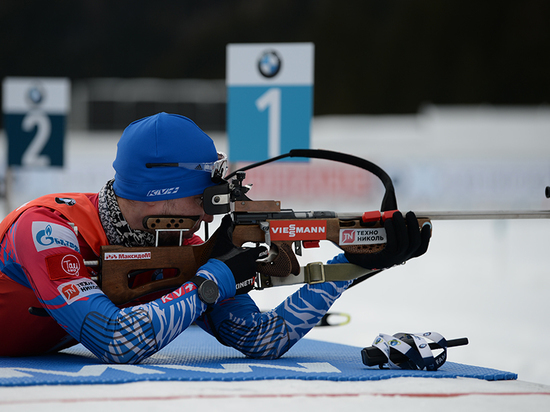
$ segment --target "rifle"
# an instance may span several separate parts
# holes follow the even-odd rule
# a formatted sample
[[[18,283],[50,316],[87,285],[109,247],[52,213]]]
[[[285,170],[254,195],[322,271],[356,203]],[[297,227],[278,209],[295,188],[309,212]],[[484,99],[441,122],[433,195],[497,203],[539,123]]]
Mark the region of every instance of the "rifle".
[[[318,247],[321,240],[333,242],[346,253],[376,253],[383,249],[386,241],[383,222],[398,210],[393,182],[385,171],[370,161],[347,154],[323,150],[298,149],[282,155],[244,167],[228,175],[216,185],[205,189],[203,197],[203,206],[206,213],[212,215],[230,213],[235,223],[233,242],[237,247],[249,242],[266,244],[270,247],[267,259],[257,262],[257,275],[255,289],[259,290],[276,286],[306,283],[312,284],[336,280],[354,280],[354,285],[384,270],[368,270],[352,264],[325,265],[321,262],[311,262],[301,268],[295,255],[301,255],[302,248]],[[304,157],[330,160],[357,166],[377,176],[381,181],[385,189],[380,211],[360,213],[339,213],[328,211],[295,211],[291,209],[282,209],[280,201],[271,200],[255,201],[246,196],[252,186],[243,184],[247,170],[287,157]],[[192,278],[200,267],[207,262],[216,239],[217,232],[203,244],[182,246],[183,233],[195,225],[197,217],[171,216],[149,216],[144,219],[144,227],[155,230],[156,242],[154,247],[127,247],[110,245],[101,247],[100,261],[84,262],[90,266],[99,266],[98,284],[106,295],[116,304],[122,304],[155,292],[173,290]],[[550,212],[487,212],[483,213],[427,212],[416,213],[420,225],[431,224],[432,219],[535,218],[550,218]],[[137,274],[157,269],[175,269],[175,276],[149,282],[133,287],[132,280]],[[179,235],[178,246],[159,246],[159,236],[164,232],[174,232]]]

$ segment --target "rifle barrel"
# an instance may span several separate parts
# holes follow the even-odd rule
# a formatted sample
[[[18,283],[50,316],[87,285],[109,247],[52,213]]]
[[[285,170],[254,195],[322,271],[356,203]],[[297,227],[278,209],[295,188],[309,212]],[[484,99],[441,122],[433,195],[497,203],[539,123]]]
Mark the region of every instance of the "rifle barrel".
[[[432,220],[484,220],[507,219],[546,219],[550,218],[550,210],[541,210],[537,211],[533,210],[515,211],[500,211],[420,211],[415,213],[418,218],[426,218]],[[341,219],[360,219],[363,213],[338,213],[337,216]]]
[[[469,211],[455,212],[451,211],[433,212],[415,212],[418,217],[426,217],[432,220],[483,220],[506,219],[546,219],[550,218],[550,211],[546,211],[542,210],[538,211]]]

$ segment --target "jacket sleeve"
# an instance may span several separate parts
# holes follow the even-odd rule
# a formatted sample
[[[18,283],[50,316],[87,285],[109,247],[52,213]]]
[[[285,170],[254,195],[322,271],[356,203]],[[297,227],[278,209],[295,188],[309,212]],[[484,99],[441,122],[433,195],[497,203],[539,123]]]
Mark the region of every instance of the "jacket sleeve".
[[[7,234],[15,252],[11,262],[12,273],[19,274],[19,282],[32,288],[40,303],[57,322],[73,337],[80,342],[104,362],[123,363],[136,363],[163,348],[191,324],[206,310],[206,306],[198,297],[195,285],[190,282],[152,302],[122,309],[116,307],[88,276],[76,235],[64,219],[43,209],[25,212]],[[220,289],[220,300],[233,296],[235,292],[233,277],[226,265],[218,261],[212,260],[199,269],[197,274],[215,281]]]
[[[348,287],[351,281],[340,281],[338,282],[328,282],[311,285],[305,285],[288,297],[277,307],[266,312],[261,312],[249,295],[238,295],[233,298],[225,300],[216,305],[198,319],[197,324],[224,344],[233,347],[249,357],[271,359],[278,358],[285,353],[317,324],[336,300]],[[345,257],[339,255],[327,263],[346,263]]]

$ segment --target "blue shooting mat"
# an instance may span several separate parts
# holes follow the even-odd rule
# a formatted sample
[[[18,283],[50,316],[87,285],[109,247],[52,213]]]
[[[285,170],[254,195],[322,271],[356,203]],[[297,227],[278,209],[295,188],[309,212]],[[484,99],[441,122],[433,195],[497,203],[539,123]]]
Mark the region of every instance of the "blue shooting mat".
[[[364,366],[361,359],[362,348],[307,339],[302,339],[282,357],[276,360],[258,360],[247,358],[234,349],[222,345],[215,339],[194,325],[189,328],[165,348],[138,365],[104,364],[80,344],[53,355],[17,358],[0,357],[0,386],[62,385],[79,384],[113,384],[143,381],[235,381],[281,379],[348,381],[380,380],[401,377],[444,378],[466,377],[487,380],[517,380],[517,374],[492,369],[447,362],[437,371],[390,370]]]

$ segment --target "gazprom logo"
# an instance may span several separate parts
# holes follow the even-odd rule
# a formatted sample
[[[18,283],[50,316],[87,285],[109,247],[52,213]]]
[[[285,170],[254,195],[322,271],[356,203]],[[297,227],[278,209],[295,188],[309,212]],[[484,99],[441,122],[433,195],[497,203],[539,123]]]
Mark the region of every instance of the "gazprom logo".
[[[48,249],[58,247],[68,247],[76,252],[80,252],[77,239],[74,231],[68,228],[54,223],[37,221],[32,223],[32,235],[35,247],[38,252]]]
[[[37,234],[36,239],[38,243],[44,246],[48,246],[55,242],[51,236],[52,232],[52,228],[51,225],[47,225],[45,229],[44,230],[40,230]]]

